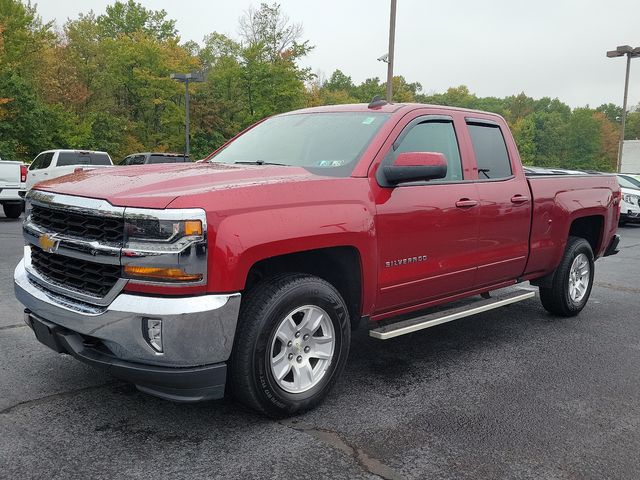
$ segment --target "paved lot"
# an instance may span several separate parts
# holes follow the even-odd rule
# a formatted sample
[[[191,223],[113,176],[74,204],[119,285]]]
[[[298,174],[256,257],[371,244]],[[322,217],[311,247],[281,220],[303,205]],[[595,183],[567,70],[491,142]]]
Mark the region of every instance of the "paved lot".
[[[513,306],[385,342],[356,333],[347,370],[327,402],[313,412],[288,421],[275,422],[259,417],[228,400],[195,405],[178,405],[143,395],[132,387],[41,346],[22,322],[21,308],[13,296],[12,271],[23,251],[19,223],[0,216],[0,478],[301,478],[563,478],[639,478],[640,469],[640,226],[622,228],[622,253],[597,262],[596,284],[588,308],[576,319],[553,319],[542,309],[537,298]]]

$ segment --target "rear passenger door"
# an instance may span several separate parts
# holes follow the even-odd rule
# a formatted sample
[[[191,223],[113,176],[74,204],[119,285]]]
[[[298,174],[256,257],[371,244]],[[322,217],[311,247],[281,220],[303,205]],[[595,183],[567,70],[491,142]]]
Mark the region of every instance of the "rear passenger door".
[[[477,190],[480,203],[479,224],[477,252],[478,267],[475,284],[479,287],[517,278],[524,272],[529,250],[529,233],[531,218],[531,196],[529,188],[514,147],[509,149],[504,135],[509,135],[509,131],[503,131],[503,126],[489,119],[475,118],[467,118],[466,123],[477,165]]]

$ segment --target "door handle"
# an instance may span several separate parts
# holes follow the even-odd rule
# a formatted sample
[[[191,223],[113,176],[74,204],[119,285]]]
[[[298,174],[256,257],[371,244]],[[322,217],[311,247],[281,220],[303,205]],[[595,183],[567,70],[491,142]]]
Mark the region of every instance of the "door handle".
[[[456,202],[456,207],[459,208],[470,208],[478,205],[478,201],[469,199],[468,198],[464,198],[459,200]]]
[[[529,201],[529,198],[519,194],[512,196],[511,201],[512,203],[516,204],[520,204],[525,203]]]

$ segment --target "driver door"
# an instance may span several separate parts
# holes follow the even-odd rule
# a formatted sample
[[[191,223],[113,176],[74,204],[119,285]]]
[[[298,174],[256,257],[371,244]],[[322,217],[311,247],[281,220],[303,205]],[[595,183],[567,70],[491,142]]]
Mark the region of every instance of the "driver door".
[[[443,179],[407,183],[389,187],[381,187],[378,182],[373,185],[377,210],[376,221],[379,260],[378,267],[378,292],[375,311],[380,314],[397,311],[468,290],[475,284],[476,260],[479,213],[476,184],[466,178],[470,171],[464,164],[457,138],[456,121],[449,110],[446,115],[418,115],[408,121],[389,147],[382,162],[392,164],[400,152],[439,152],[445,155],[447,162],[447,176]]]

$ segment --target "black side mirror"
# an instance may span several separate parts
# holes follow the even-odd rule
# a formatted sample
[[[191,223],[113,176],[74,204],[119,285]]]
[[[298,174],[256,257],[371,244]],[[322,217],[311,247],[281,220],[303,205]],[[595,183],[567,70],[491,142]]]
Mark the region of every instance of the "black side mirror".
[[[418,181],[445,178],[447,173],[447,162],[444,154],[437,152],[405,152],[399,154],[394,164],[382,167],[385,180],[391,185],[394,185],[405,182]]]

